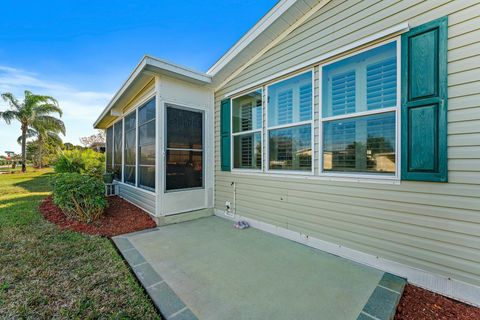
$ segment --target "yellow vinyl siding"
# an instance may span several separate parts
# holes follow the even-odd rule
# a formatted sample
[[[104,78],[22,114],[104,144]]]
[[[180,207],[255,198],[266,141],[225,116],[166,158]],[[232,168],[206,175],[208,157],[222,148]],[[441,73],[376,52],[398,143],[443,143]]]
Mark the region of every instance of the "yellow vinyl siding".
[[[260,58],[215,93],[215,208],[224,210],[226,200],[233,202],[232,181],[236,182],[236,209],[238,214],[411,266],[480,286],[480,5],[477,0],[455,1],[365,1],[355,0],[341,1],[333,0]],[[448,70],[449,77],[448,150],[449,183],[435,183],[402,181],[398,183],[388,182],[380,183],[332,180],[327,178],[233,173],[220,171],[219,136],[219,103],[226,93],[242,88],[314,58],[406,21],[413,27],[446,15],[449,15]],[[319,140],[318,123],[319,114],[318,63],[315,67],[314,117],[315,127],[315,173],[318,173]]]

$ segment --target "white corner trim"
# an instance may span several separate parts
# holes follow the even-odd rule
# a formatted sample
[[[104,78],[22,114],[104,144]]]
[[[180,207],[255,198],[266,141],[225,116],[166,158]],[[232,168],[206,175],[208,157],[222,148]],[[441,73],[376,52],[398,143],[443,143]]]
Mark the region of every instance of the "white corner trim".
[[[214,76],[217,73],[227,64],[231,61],[246,47],[253,41],[275,21],[294,4],[298,1],[296,0],[281,0],[269,11],[237,42],[207,71],[207,74]]]
[[[214,209],[215,215],[222,218],[234,221],[244,220],[248,222],[251,227],[315,248],[374,268],[406,278],[408,282],[418,286],[467,303],[476,306],[480,306],[480,287],[465,282],[450,278],[379,257],[329,242],[281,227],[249,218],[236,214],[232,217],[226,215],[224,211],[218,209]]]
[[[406,22],[394,26],[364,38],[358,40],[349,44],[304,62],[267,77],[225,94],[224,97],[229,97],[250,89],[250,88],[262,86],[266,83],[300,70],[317,64],[320,64],[324,61],[367,44],[388,37],[392,37],[402,33],[407,32],[410,28],[408,22]],[[217,87],[220,88],[228,81],[229,78]]]

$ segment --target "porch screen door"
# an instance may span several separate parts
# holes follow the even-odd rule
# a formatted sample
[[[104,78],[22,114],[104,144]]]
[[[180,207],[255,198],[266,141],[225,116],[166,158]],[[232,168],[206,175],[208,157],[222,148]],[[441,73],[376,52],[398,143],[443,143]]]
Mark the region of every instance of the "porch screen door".
[[[165,169],[166,173],[165,180],[165,192],[171,192],[175,191],[201,189],[204,188],[204,130],[203,126],[204,120],[204,115],[202,111],[166,104],[166,156]]]

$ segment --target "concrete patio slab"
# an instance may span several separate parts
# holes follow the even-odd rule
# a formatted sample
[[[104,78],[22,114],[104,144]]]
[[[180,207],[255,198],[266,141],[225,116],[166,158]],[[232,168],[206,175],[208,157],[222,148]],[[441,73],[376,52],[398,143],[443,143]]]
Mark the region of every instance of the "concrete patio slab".
[[[404,279],[356,263],[252,228],[244,230],[233,229],[231,222],[217,217],[210,217],[161,227],[154,231],[121,236],[113,238],[117,246],[166,319],[343,319],[389,319],[393,315],[405,283]]]

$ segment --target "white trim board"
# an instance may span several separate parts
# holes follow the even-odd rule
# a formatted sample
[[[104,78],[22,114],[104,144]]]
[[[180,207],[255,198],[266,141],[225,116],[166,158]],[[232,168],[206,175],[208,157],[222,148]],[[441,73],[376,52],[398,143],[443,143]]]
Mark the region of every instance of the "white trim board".
[[[280,72],[257,81],[227,93],[223,96],[226,98],[240,93],[254,87],[258,87],[266,84],[266,83],[287,75],[291,73],[297,72],[304,68],[311,67],[316,64],[322,63],[324,61],[340,55],[344,53],[366,45],[369,43],[388,37],[406,32],[410,29],[408,22],[405,22],[384,30],[372,35],[351,43],[347,45],[331,51],[327,53],[306,61],[302,63],[286,69]],[[219,90],[224,84],[218,86],[216,90]]]
[[[298,1],[296,0],[283,0],[279,2],[269,11],[237,42],[218,60],[215,64],[211,66],[207,72],[207,74],[214,76],[217,73],[226,65],[231,61],[246,47],[253,41],[285,12],[293,5]]]
[[[142,73],[154,76],[157,75],[162,74],[197,84],[201,86],[206,85],[210,85],[212,82],[212,77],[202,72],[180,65],[147,55],[145,55],[134,69],[127,79],[115,94],[97,119],[94,123],[94,128],[96,128],[102,120],[114,107],[118,101],[138,78]]]
[[[215,215],[222,218],[234,221],[244,220],[248,222],[251,227],[315,248],[374,268],[406,278],[408,282],[418,286],[467,303],[476,306],[480,306],[480,287],[440,275],[372,255],[319,239],[281,227],[249,218],[244,217],[235,213],[233,218],[225,214],[223,210],[214,209]]]

